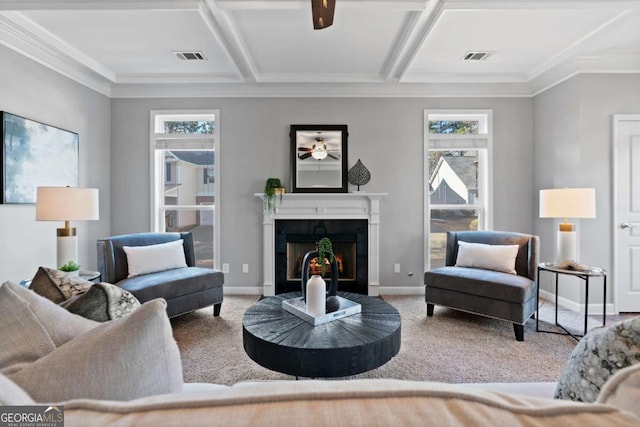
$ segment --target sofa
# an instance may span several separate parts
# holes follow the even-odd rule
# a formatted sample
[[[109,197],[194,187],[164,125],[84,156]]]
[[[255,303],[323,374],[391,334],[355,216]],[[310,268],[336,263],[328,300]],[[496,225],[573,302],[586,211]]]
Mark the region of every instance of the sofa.
[[[427,306],[427,316],[432,317],[435,304],[480,315],[512,322],[515,336],[518,341],[524,341],[524,324],[536,311],[537,268],[539,247],[538,236],[512,232],[490,231],[460,231],[447,233],[445,260],[445,266],[427,271],[424,275],[425,299]]]
[[[462,385],[389,379],[280,381],[239,383],[229,387],[215,384],[184,384],[180,356],[166,311],[166,301],[159,299],[146,302],[126,317],[102,323],[95,322],[70,313],[47,299],[8,281],[0,286],[0,370],[0,405],[37,405],[40,412],[55,410],[63,413],[65,426],[252,426],[271,425],[346,426],[399,425],[480,426],[640,426],[640,363],[620,370],[606,380],[593,404],[550,399],[554,384],[488,384]]]
[[[172,233],[160,233],[151,232],[120,235],[97,240],[98,266],[102,281],[114,284],[130,292],[142,303],[158,298],[164,298],[167,303],[167,312],[170,317],[181,315],[201,308],[213,305],[213,316],[219,316],[223,297],[224,274],[218,270],[196,267],[193,237],[190,232]],[[182,241],[182,249],[178,251],[179,260],[174,262],[172,255],[176,251],[168,252],[162,247]],[[135,254],[143,274],[132,274],[131,257]],[[149,267],[153,262],[158,265]]]

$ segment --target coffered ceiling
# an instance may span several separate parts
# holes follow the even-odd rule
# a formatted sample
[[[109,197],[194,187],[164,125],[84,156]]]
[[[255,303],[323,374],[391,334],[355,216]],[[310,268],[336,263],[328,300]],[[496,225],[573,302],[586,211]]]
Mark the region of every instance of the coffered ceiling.
[[[640,72],[640,0],[501,0],[337,0],[333,27],[313,31],[310,0],[65,0],[0,0],[0,43],[106,95],[114,97],[169,96],[531,96],[578,73]],[[203,60],[180,60],[175,52],[203,56]],[[463,60],[470,53],[486,53],[482,60]]]

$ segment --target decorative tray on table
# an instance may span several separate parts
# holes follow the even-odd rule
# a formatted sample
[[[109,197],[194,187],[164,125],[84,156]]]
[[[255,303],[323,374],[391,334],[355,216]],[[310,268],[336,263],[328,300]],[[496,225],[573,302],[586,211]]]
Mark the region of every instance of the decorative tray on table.
[[[307,312],[305,303],[301,297],[298,297],[282,301],[283,309],[296,316],[315,326],[322,324],[361,312],[361,304],[352,301],[338,296],[336,298],[339,300],[340,304],[339,308],[335,311],[321,315],[313,316]]]

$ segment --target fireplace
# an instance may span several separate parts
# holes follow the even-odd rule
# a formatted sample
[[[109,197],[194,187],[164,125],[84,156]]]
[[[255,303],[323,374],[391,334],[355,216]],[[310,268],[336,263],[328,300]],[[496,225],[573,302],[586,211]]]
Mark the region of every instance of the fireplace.
[[[328,237],[332,242],[334,253],[336,257],[339,271],[338,278],[338,290],[368,295],[368,220],[354,219],[343,219],[331,220],[321,219],[319,220],[275,220],[275,290],[276,294],[301,290],[302,261],[305,254],[310,251],[316,250],[316,242],[323,237]],[[310,273],[314,274],[319,273],[320,268],[317,260],[311,260]],[[330,284],[330,267],[325,259],[326,270],[323,278]]]
[[[357,240],[367,249],[361,254],[360,248],[356,242],[356,281],[339,281],[339,288],[361,286],[362,281],[367,283],[357,291],[373,296],[379,296],[380,210],[380,201],[387,193],[286,193],[276,203],[275,212],[263,209],[264,193],[255,194],[261,201],[263,240],[263,272],[262,295],[271,296],[276,294],[276,281],[297,291],[301,289],[300,281],[286,281],[286,275],[276,280],[276,257],[286,257],[286,241],[276,244],[277,236],[282,233],[276,233],[276,223],[289,220],[310,220],[312,225],[307,225],[303,232],[293,231],[292,234],[314,234],[313,229],[319,220],[324,220],[328,237],[335,242],[338,234],[343,232],[335,232],[327,225],[336,220],[361,220],[364,227],[357,225],[366,232],[361,234],[360,239],[366,236],[365,240]],[[321,236],[315,235],[309,243],[314,244]],[[276,256],[276,248],[280,251],[280,255]],[[354,234],[352,231],[343,234]],[[361,268],[364,274],[360,274]],[[321,229],[320,234],[325,232]]]

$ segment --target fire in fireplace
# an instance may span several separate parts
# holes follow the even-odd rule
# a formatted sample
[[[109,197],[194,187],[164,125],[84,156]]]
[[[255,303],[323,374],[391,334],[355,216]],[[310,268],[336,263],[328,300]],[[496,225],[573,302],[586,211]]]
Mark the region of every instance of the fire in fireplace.
[[[348,280],[352,281],[356,279],[356,242],[337,242],[333,244],[333,248],[338,267],[338,280],[343,281]],[[287,242],[287,281],[300,281],[302,276],[302,263],[305,253],[316,250],[316,243],[303,242]],[[310,275],[316,274],[322,275],[319,259],[315,258],[311,260],[309,270]],[[331,265],[328,259],[324,259],[325,271],[323,278],[328,279],[331,277]]]
[[[368,225],[366,220],[276,220],[275,264],[276,294],[301,290],[302,262],[304,255],[308,252],[316,250],[316,242],[325,236],[331,239],[334,253],[336,257],[339,271],[338,278],[338,290],[368,294],[368,245],[367,238]],[[315,259],[310,265],[310,274],[321,274],[319,260]],[[324,260],[326,268],[324,277],[329,283],[331,274],[329,260]]]

